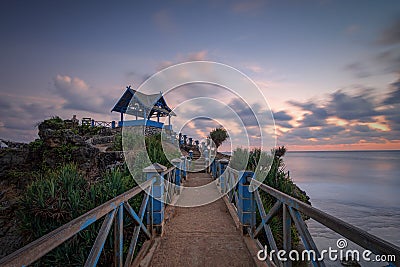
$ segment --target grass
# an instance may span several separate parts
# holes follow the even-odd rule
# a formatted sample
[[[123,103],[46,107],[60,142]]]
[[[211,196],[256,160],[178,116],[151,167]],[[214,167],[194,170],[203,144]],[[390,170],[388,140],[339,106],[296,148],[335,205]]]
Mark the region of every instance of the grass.
[[[17,214],[22,232],[28,243],[61,226],[103,203],[119,195],[137,185],[130,174],[125,170],[114,170],[106,173],[100,181],[90,185],[74,164],[67,164],[42,176],[27,187],[25,194],[20,199]],[[101,219],[40,259],[35,265],[38,266],[82,266],[86,259],[97,235],[102,219]],[[108,237],[100,264],[107,266],[111,264],[113,257],[113,239]],[[125,240],[128,240],[128,235],[132,233],[134,224],[127,218],[125,218]],[[139,210],[143,195],[139,195],[128,201],[134,209]],[[126,253],[129,244],[125,242],[124,247]],[[111,230],[109,237],[114,236]]]
[[[305,192],[300,190],[292,180],[285,166],[283,158],[286,152],[286,147],[279,147],[270,153],[263,152],[259,149],[254,149],[250,151],[242,148],[237,148],[234,152],[231,158],[231,167],[237,170],[249,170],[255,172],[255,176],[258,181],[261,181],[265,184],[274,188],[303,202],[310,204],[309,198]],[[271,228],[275,240],[279,248],[282,248],[283,240],[282,231],[283,227],[282,222],[282,210],[277,215],[273,217],[269,224]],[[260,189],[260,194],[266,213],[270,210],[275,203],[276,199]],[[293,248],[297,245],[300,240],[297,232],[294,226],[291,227]],[[257,225],[261,220],[259,214],[257,214]],[[264,243],[268,243],[266,239],[262,238]],[[271,165],[270,169],[266,168]],[[308,219],[305,216],[304,219]]]

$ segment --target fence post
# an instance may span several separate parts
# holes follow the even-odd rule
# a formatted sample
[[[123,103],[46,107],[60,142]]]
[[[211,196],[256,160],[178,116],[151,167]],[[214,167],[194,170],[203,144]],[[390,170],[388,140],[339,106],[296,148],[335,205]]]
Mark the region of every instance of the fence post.
[[[186,145],[187,145],[187,135],[183,135],[183,144]]]
[[[253,192],[249,191],[250,182],[254,173],[250,171],[239,171],[238,195],[238,201],[237,206],[238,216],[241,223],[243,227],[243,233],[247,233],[248,228],[254,231],[256,220],[255,201]]]
[[[171,162],[176,168],[175,169],[175,183],[178,189],[178,194],[180,193],[181,177],[181,167],[182,161],[178,158],[174,158],[176,159],[172,159]]]
[[[227,188],[225,186],[225,180],[229,178],[230,177],[226,177],[227,173],[223,174],[225,171],[228,165],[229,161],[226,159],[223,159],[219,160],[220,167],[219,165],[219,167],[220,173],[218,174],[219,176],[220,181],[221,193],[225,193],[227,190]]]
[[[187,157],[183,156],[181,158],[181,162],[182,178],[184,178],[186,181],[187,176],[187,172],[186,169],[187,165],[186,158]]]
[[[149,201],[150,201],[150,205],[148,205],[149,211],[151,218],[151,222],[153,229],[158,235],[162,233],[162,226],[164,218],[164,178],[162,174],[167,168],[161,164],[155,163],[143,169],[143,171],[146,175],[146,180],[149,180],[155,178],[155,182],[153,184]]]
[[[214,173],[214,169],[215,159],[211,161],[210,168],[210,173],[213,179],[215,178]]]
[[[203,140],[201,143],[201,152],[203,155],[204,157],[205,143]]]

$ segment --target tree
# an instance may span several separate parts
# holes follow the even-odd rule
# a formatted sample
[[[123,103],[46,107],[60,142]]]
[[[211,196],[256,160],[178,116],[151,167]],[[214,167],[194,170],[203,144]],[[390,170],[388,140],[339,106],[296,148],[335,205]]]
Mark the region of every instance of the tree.
[[[223,127],[220,127],[213,129],[210,133],[209,137],[212,139],[215,144],[217,149],[218,149],[219,146],[229,137],[227,131]]]

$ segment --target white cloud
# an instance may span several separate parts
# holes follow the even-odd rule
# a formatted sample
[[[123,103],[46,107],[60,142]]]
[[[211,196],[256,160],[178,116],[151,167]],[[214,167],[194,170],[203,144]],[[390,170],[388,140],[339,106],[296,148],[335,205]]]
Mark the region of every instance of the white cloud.
[[[202,50],[198,51],[189,53],[179,53],[173,58],[175,59],[162,61],[157,70],[161,70],[170,66],[180,63],[191,61],[202,61],[207,60],[209,56],[207,50]]]
[[[105,96],[98,90],[89,87],[87,83],[81,79],[76,77],[72,77],[65,75],[57,75],[54,80],[54,85],[58,93],[65,101],[63,108],[70,109],[79,110],[100,113],[105,113],[113,107],[105,105],[105,100],[108,96]]]

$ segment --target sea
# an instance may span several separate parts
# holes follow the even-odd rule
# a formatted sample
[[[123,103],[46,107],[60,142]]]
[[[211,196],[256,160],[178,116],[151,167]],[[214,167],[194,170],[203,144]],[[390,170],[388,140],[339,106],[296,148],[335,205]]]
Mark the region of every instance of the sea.
[[[285,167],[294,182],[307,193],[313,206],[325,212],[394,244],[400,247],[400,151],[335,151],[319,152],[287,152],[284,158]],[[308,220],[307,224],[310,232],[319,250],[332,248],[337,249],[337,240],[342,237],[316,221]],[[361,258],[360,265],[365,266],[385,266],[384,262],[366,262]],[[362,253],[364,249],[346,239],[347,243],[346,249],[357,249]],[[341,266],[339,261],[333,261],[325,260],[328,266]]]

